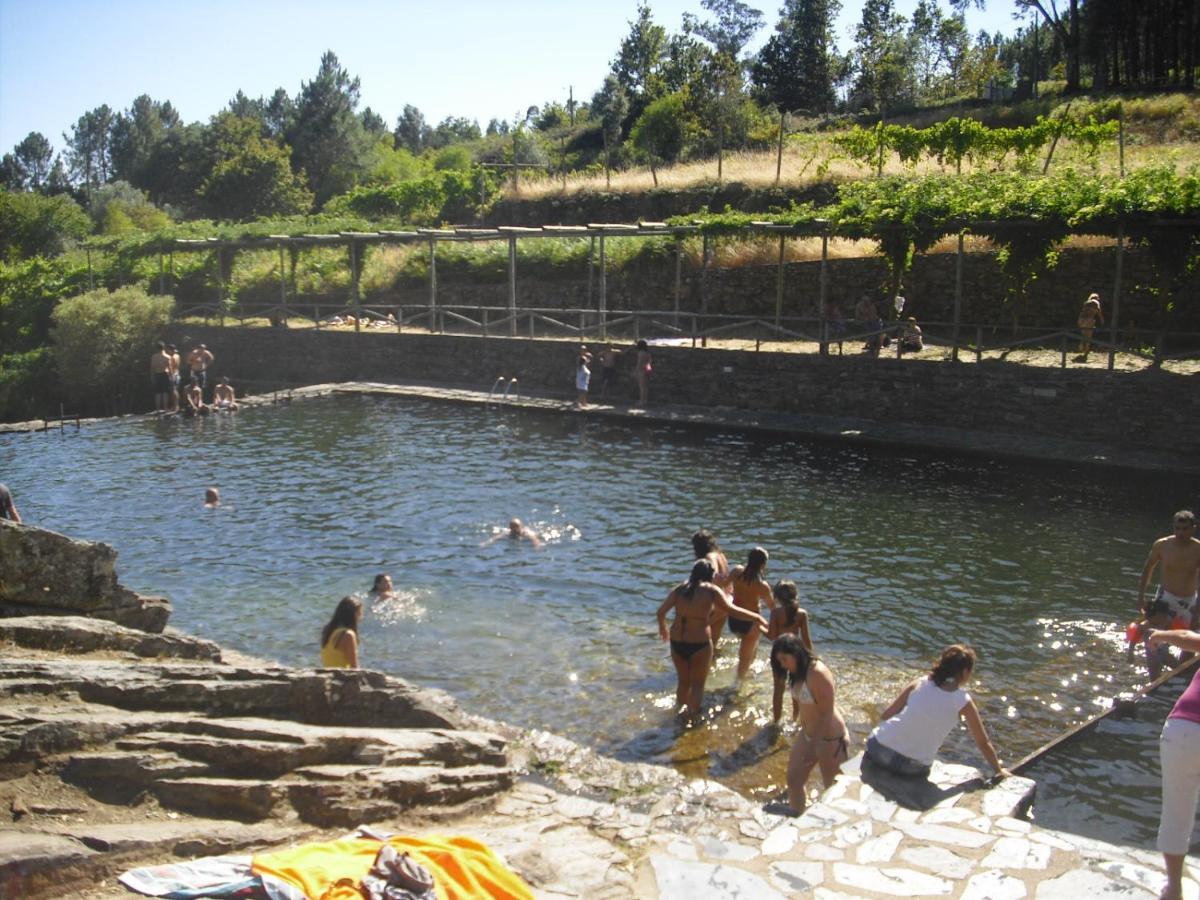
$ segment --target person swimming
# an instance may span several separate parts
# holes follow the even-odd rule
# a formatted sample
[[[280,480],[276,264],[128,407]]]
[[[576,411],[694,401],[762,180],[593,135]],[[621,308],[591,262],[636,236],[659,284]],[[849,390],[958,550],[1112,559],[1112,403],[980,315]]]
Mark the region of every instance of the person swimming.
[[[528,540],[534,548],[540,548],[544,546],[544,541],[538,533],[524,524],[519,518],[512,518],[509,523],[507,531],[502,531],[481,543],[479,547],[486,547],[506,537],[517,541]]]
[[[671,658],[677,672],[676,712],[683,706],[689,715],[695,715],[700,709],[705,684],[713,655],[711,627],[711,617],[714,609],[721,609],[724,614],[747,620],[765,630],[766,622],[758,613],[735,606],[727,594],[713,582],[715,574],[712,562],[700,558],[693,566],[688,580],[673,589],[657,611],[660,639],[670,644]],[[674,607],[676,614],[669,630],[666,623],[666,615]]]
[[[387,573],[379,573],[375,577],[371,588],[368,595],[371,599],[377,602],[390,599],[394,596],[394,588],[392,580]]]

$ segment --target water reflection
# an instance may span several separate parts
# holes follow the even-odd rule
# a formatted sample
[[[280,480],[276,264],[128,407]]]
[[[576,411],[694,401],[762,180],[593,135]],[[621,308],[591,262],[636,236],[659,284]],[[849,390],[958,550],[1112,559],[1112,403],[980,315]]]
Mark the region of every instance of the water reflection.
[[[671,761],[687,773],[713,775],[747,794],[766,795],[782,787],[788,736],[768,730],[771,686],[762,645],[758,674],[734,695],[732,641],[717,658],[704,718],[696,728],[681,729],[669,713],[675,673],[654,628],[654,609],[691,566],[690,533],[710,527],[735,561],[756,543],[771,550],[770,579],[793,578],[811,617],[815,646],[837,676],[839,696],[858,746],[883,707],[945,644],[968,640],[982,655],[974,692],[1003,757],[1011,761],[1099,708],[1145,673],[1123,656],[1123,637],[1145,552],[1179,506],[1197,495],[1197,479],[1107,473],[753,438],[701,429],[645,428],[559,416],[343,397],[198,420],[102,425],[77,434],[0,436],[0,466],[30,522],[117,546],[123,582],[175,602],[174,625],[241,650],[304,666],[318,661],[318,633],[338,597],[365,590],[375,572],[391,572],[400,599],[367,615],[361,643],[367,665],[453,692],[472,711],[559,732],[623,758]],[[479,544],[514,515],[550,539],[542,551],[506,540],[481,550]],[[974,761],[974,748],[964,731],[947,742],[947,754]],[[225,506],[210,512],[200,508],[208,485],[219,485]]]

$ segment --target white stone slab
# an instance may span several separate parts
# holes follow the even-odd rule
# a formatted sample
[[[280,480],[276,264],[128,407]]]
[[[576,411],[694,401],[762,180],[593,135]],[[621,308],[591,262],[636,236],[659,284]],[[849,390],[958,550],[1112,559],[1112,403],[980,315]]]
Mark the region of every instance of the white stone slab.
[[[865,801],[869,813],[872,819],[881,823],[888,822],[897,813],[898,807],[896,803],[885,798],[872,790],[872,793],[866,796]]]
[[[817,862],[795,862],[790,861],[772,863],[767,873],[772,883],[787,894],[811,892],[815,887],[824,882],[824,864]]]
[[[778,855],[789,851],[797,844],[798,831],[790,825],[783,825],[771,831],[763,841],[760,848],[763,855]]]
[[[985,816],[977,816],[965,823],[966,827],[985,834],[990,833],[992,826],[992,820]]]
[[[898,808],[892,820],[897,823],[902,822],[914,823],[919,819],[922,813],[918,810],[903,808]]]
[[[1004,780],[997,785],[984,792],[981,807],[983,814],[995,819],[1001,816],[1010,816],[1024,802],[1026,797],[1035,788],[1035,783],[1031,780],[1023,777],[1013,776]]]
[[[806,848],[805,855],[808,859],[825,862],[825,861],[834,862],[840,861],[844,859],[844,851],[824,844],[812,844]]]
[[[801,830],[806,830],[814,828],[826,828],[846,823],[850,819],[846,814],[830,807],[818,804],[808,809],[798,818],[794,820],[794,824]]]
[[[862,900],[861,895],[855,894],[849,894],[842,892],[836,891],[823,887],[817,887],[813,894],[814,900]]]
[[[1119,861],[1097,864],[1096,870],[1117,879],[1133,883],[1146,890],[1158,893],[1165,883],[1165,875],[1162,869],[1153,870],[1146,867]]]
[[[1027,821],[1014,818],[1010,816],[1003,816],[994,820],[993,824],[997,829],[1017,834],[1029,834],[1032,830],[1032,824]]]
[[[862,866],[845,863],[834,863],[832,867],[833,877],[840,885],[891,896],[914,897],[936,896],[950,894],[954,886],[953,882],[930,875],[899,867],[878,868],[871,866]]]
[[[945,824],[949,823],[960,824],[976,817],[977,813],[965,808],[936,808],[921,817],[919,821],[925,824]]]
[[[916,840],[950,845],[961,848],[976,849],[988,845],[994,840],[993,836],[970,830],[941,825],[931,825],[907,823],[893,823],[899,829]]]
[[[1085,869],[1077,869],[1055,878],[1039,883],[1034,900],[1101,900],[1101,898],[1122,898],[1122,900],[1153,900],[1158,894],[1116,880],[1099,872]]]
[[[942,876],[957,880],[965,879],[975,867],[974,861],[959,856],[942,847],[934,846],[906,848],[899,853],[900,859],[909,864],[932,871]]]
[[[859,865],[890,863],[903,837],[901,832],[893,830],[882,835],[865,841],[858,847],[855,857]]]
[[[842,797],[828,803],[829,806],[854,816],[862,816],[867,814],[868,808],[865,803],[846,797]]]
[[[873,829],[873,821],[868,818],[835,830],[835,845],[856,846],[871,836]]]
[[[728,841],[706,836],[698,838],[696,842],[701,853],[707,858],[717,860],[726,860],[742,862],[755,858],[760,855],[759,850],[744,844]]]
[[[997,870],[993,870],[976,874],[971,877],[959,900],[1021,900],[1027,896],[1027,888],[1022,880]]]
[[[578,819],[593,816],[604,804],[583,797],[567,796],[558,800],[554,807],[554,812],[566,818]]]
[[[985,868],[1026,869],[1041,870],[1047,868],[1052,851],[1050,847],[1032,842],[1022,837],[1001,837],[994,844],[989,855],[979,864]]]
[[[1074,845],[1064,839],[1055,832],[1051,831],[1033,830],[1028,837],[1031,841],[1061,850],[1072,851],[1076,849]]]
[[[679,859],[689,861],[697,861],[699,857],[695,846],[690,840],[682,839],[675,839],[666,848],[668,853]]]
[[[713,900],[784,900],[784,895],[775,890],[762,878],[744,870],[728,866],[678,860],[668,856],[652,855],[651,861],[658,889],[660,900],[697,900],[704,897]]]

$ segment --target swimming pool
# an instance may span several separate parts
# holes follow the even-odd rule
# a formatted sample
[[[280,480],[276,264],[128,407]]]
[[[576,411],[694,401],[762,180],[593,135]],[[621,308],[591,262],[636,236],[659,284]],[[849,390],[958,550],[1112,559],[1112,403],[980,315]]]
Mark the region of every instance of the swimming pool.
[[[732,692],[732,642],[718,659],[703,725],[681,731],[670,716],[675,674],[654,626],[656,606],[691,567],[690,533],[709,526],[736,564],[755,543],[772,551],[768,577],[797,580],[819,651],[837,675],[840,701],[860,742],[884,705],[948,642],[969,641],[982,654],[976,696],[1003,758],[1011,762],[1099,708],[1143,675],[1122,653],[1124,623],[1131,617],[1141,565],[1152,539],[1165,533],[1172,512],[1197,498],[1197,480],[816,444],[704,430],[657,428],[601,420],[415,401],[351,397],[307,401],[196,421],[109,422],[78,432],[0,436],[0,468],[28,522],[117,547],[123,584],[174,601],[173,626],[295,666],[317,664],[317,634],[340,596],[367,590],[376,571],[391,572],[402,598],[370,611],[361,634],[365,664],[455,694],[466,709],[524,726],[546,728],[618,757],[671,763],[690,774],[708,774],[753,797],[773,794],[783,782],[787,742],[769,733],[770,690],[765,641],[752,685]],[[546,548],[481,543],[514,514],[550,537]],[[946,755],[977,759],[965,731],[947,744]],[[201,508],[205,486],[219,485],[225,505],[215,511]]]

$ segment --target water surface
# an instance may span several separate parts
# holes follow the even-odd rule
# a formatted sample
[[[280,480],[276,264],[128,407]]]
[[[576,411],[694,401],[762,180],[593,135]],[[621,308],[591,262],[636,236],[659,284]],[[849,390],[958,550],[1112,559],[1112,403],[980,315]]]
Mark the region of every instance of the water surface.
[[[318,632],[341,595],[366,591],[375,572],[390,571],[402,597],[370,611],[361,636],[366,665],[452,692],[469,710],[522,725],[547,728],[622,758],[670,762],[691,774],[709,774],[752,796],[771,796],[783,783],[788,740],[767,730],[771,694],[764,642],[755,679],[738,694],[731,689],[733,653],[719,655],[702,725],[683,731],[671,717],[674,671],[656,632],[654,610],[691,564],[689,534],[700,525],[714,530],[735,563],[756,543],[772,552],[768,576],[797,580],[819,651],[837,674],[839,699],[860,742],[883,708],[944,644],[967,640],[982,653],[975,694],[1003,757],[1012,761],[1099,709],[1145,674],[1120,651],[1150,541],[1166,532],[1172,512],[1200,497],[1197,480],[756,438],[713,430],[654,428],[574,417],[395,400],[340,397],[193,421],[132,421],[102,424],[78,433],[0,436],[0,469],[28,522],[117,547],[121,581],[139,592],[167,595],[174,603],[173,626],[294,666],[318,662]],[[550,537],[542,551],[506,540],[479,547],[513,515]],[[952,736],[944,755],[978,760],[966,732]],[[201,508],[205,486],[219,485],[225,504],[215,511]]]

